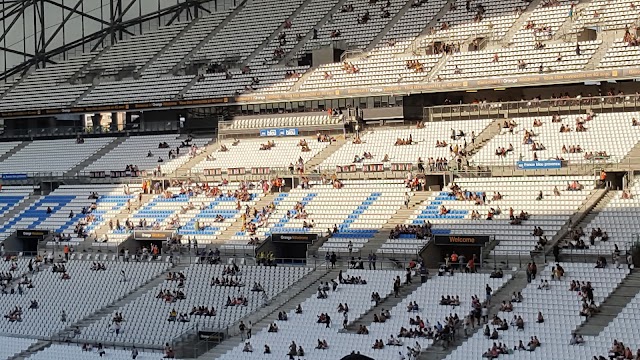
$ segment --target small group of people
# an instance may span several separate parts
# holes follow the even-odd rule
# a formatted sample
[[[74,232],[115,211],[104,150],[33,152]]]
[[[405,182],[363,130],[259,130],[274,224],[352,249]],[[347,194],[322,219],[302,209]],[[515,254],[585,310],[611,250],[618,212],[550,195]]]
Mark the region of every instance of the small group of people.
[[[106,267],[105,263],[95,262],[93,262],[91,267],[90,270],[93,271],[106,271]]]
[[[194,316],[192,315],[208,317],[212,317],[217,315],[217,313],[214,307],[212,306],[210,310],[207,306],[199,306],[197,307],[193,307],[189,315]]]
[[[235,306],[248,306],[248,298],[241,294],[238,294],[236,297],[232,298],[229,295],[225,304],[225,309],[226,307]]]
[[[341,69],[347,73],[348,74],[354,74],[359,72],[359,68],[352,63],[350,62],[344,61],[342,64]]]
[[[22,317],[21,317],[23,313],[21,306],[17,306],[4,316],[9,322],[20,322],[22,321]]]
[[[164,290],[161,289],[157,295],[156,294],[156,299],[161,299],[165,301],[166,302],[171,303],[175,302],[179,300],[186,300],[186,297],[184,293],[180,290],[173,290],[173,291],[168,289]]]
[[[237,277],[227,276],[223,276],[221,277],[216,277],[211,279],[210,286],[235,287],[243,287],[245,284],[236,276]]]
[[[455,307],[460,305],[461,304],[460,299],[458,295],[455,296],[451,295],[447,295],[446,298],[443,294],[438,304],[442,305]]]
[[[374,313],[373,322],[376,323],[382,323],[387,322],[385,321],[391,317],[391,316],[389,311],[383,308],[380,313],[379,315],[376,313]],[[376,294],[378,293],[373,293]]]
[[[389,234],[389,239],[399,239],[401,235],[406,234],[416,235],[416,239],[424,239],[430,237],[432,234],[431,230],[432,224],[427,221],[422,224],[415,225],[403,224],[398,224],[391,230]]]
[[[407,59],[406,64],[407,69],[412,69],[416,72],[420,72],[418,73],[424,72],[424,65],[418,60],[408,60]]]

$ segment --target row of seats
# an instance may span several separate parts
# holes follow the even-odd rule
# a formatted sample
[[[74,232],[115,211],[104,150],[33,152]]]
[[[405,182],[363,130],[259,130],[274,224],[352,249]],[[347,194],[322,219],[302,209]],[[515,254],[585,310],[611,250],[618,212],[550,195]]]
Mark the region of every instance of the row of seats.
[[[278,138],[265,137],[256,139],[242,139],[234,146],[234,139],[222,140],[217,150],[210,154],[208,158],[195,165],[193,169],[194,172],[201,172],[206,169],[214,169],[218,168],[224,171],[230,168],[243,168],[250,169],[253,167],[267,167],[273,169],[286,169],[291,164],[297,164],[300,157],[305,162],[307,162],[330,144],[327,142],[319,142],[315,139],[309,138],[296,137]],[[302,151],[302,146],[298,146],[301,140],[306,140],[310,151]],[[270,141],[274,142],[276,145],[268,150],[259,150]],[[222,150],[222,146],[226,147],[226,151]]]
[[[594,186],[592,177],[514,177],[512,178],[458,178],[455,182],[462,190],[477,194],[486,192],[486,203],[478,206],[472,201],[457,200],[449,194],[449,189],[434,193],[416,209],[414,214],[406,221],[406,225],[422,225],[431,222],[433,235],[442,235],[455,234],[459,235],[484,234],[495,237],[498,244],[491,252],[496,255],[528,255],[534,248],[539,238],[532,235],[534,225],[541,227],[546,237],[550,240],[589,196]],[[415,255],[428,239],[408,241],[404,238],[399,240],[390,239],[381,247],[380,252],[403,252]],[[514,208],[514,216],[518,216],[522,210],[530,214],[530,218],[519,225],[510,225],[509,208]],[[575,180],[585,187],[580,191],[566,191],[567,184]],[[491,208],[501,210],[500,214],[495,215],[492,220],[486,219]],[[500,200],[492,200],[493,195],[498,192],[504,197]],[[476,221],[472,219],[472,211],[477,211],[480,216]],[[448,210],[447,214],[441,216],[440,209],[442,205]],[[542,200],[536,200],[539,190],[544,194]],[[555,187],[560,192],[559,196],[554,195]]]
[[[132,358],[132,350],[103,348],[104,354],[100,356],[100,351],[97,347],[88,352],[83,350],[82,347],[74,344],[53,344],[48,347],[31,355],[28,359],[33,360],[51,360],[56,359],[83,360],[92,357],[105,358],[117,360],[126,360]],[[163,354],[151,352],[152,351],[136,349],[137,353],[136,360],[149,360],[162,358]]]
[[[392,293],[394,279],[398,276],[403,276],[403,272],[383,270],[376,271],[358,270],[349,270],[344,272],[344,276],[360,277],[367,281],[366,285],[358,285],[344,284],[338,285],[336,291],[328,291],[328,299],[318,299],[315,293],[301,303],[302,313],[297,315],[293,309],[283,309],[288,315],[288,321],[276,321],[278,332],[268,332],[268,328],[254,333],[249,341],[254,350],[252,353],[243,352],[244,343],[240,344],[220,357],[219,360],[228,360],[240,358],[257,359],[286,358],[290,346],[292,341],[303,348],[305,353],[305,358],[314,359],[339,359],[355,350],[367,349],[372,345],[360,346],[363,336],[341,331],[344,315],[337,310],[338,304],[348,303],[347,323],[349,324],[370,310],[376,304],[370,300],[372,292],[378,292],[382,300]],[[331,322],[329,328],[324,324],[317,323],[320,313],[330,314]],[[318,340],[326,340],[329,345],[328,349],[323,350],[315,349]],[[272,354],[263,354],[264,345],[269,345]]]
[[[51,266],[46,266],[40,271],[29,276],[33,284],[33,288],[27,288],[23,284],[23,294],[6,295],[3,299],[3,316],[8,313],[17,306],[23,308],[22,321],[11,322],[6,319],[0,320],[0,332],[32,337],[48,337],[52,336],[110,304],[122,298],[155,277],[159,275],[168,268],[168,264],[163,262],[129,263],[105,261],[106,271],[91,271],[91,261],[69,261],[64,264],[66,271],[70,278],[66,280],[61,279],[62,274],[52,272]],[[29,308],[32,300],[37,300],[38,308],[33,310]],[[62,322],[63,316],[63,311],[66,315],[66,320]],[[126,281],[123,281],[122,273],[124,273]]]
[[[395,163],[410,163],[414,164],[418,162],[418,158],[422,158],[426,166],[429,158],[437,159],[441,158],[450,159],[454,157],[450,150],[456,147],[460,150],[464,149],[464,144],[471,144],[474,136],[478,136],[493,120],[487,119],[482,120],[466,120],[451,122],[429,122],[424,124],[424,128],[399,128],[376,131],[369,131],[360,134],[361,144],[346,143],[339,149],[333,153],[321,164],[321,168],[333,169],[337,166],[341,166],[353,164],[356,155],[361,159],[365,151],[372,155],[372,159],[363,159],[355,165],[359,167],[363,164],[381,164],[388,154],[388,162]],[[413,142],[411,145],[394,145],[398,139],[407,140],[411,138]],[[436,147],[436,142],[447,142],[445,147]],[[458,137],[461,130],[464,136]],[[455,140],[451,138],[455,131]]]
[[[120,335],[112,332],[112,319],[110,314],[89,326],[78,337],[88,341],[110,341],[129,344],[144,344],[160,346],[197,325],[201,329],[224,329],[261,307],[265,301],[261,292],[250,291],[256,281],[264,287],[268,301],[298,281],[312,269],[304,267],[241,267],[238,275],[232,277],[242,281],[243,287],[210,286],[212,278],[223,278],[224,265],[212,265],[194,264],[180,271],[186,276],[182,289],[177,287],[178,283],[174,281],[165,281],[117,310],[124,318]],[[201,306],[214,308],[217,313],[214,317],[189,316],[190,322],[168,322],[170,312],[174,310],[179,314],[190,313],[192,308]],[[163,290],[178,290],[184,293],[186,299],[169,302],[156,297]],[[248,305],[225,306],[229,297],[233,299],[241,295],[247,298]]]
[[[205,41],[230,13],[231,9],[215,12],[189,23],[178,22],[119,42],[101,52],[88,53],[26,74],[25,79],[3,96],[0,110],[22,110],[142,102],[159,102],[181,98],[194,99],[229,96],[246,93],[289,92],[298,80],[297,76],[286,76],[292,72],[303,74],[309,66],[281,66],[280,60],[272,58],[274,50],[281,49],[287,54],[297,48],[296,59],[311,51],[334,41],[343,41],[352,49],[374,48],[365,58],[352,61],[361,72],[343,75],[338,64],[319,67],[300,85],[301,89],[323,89],[350,86],[367,86],[428,81],[427,75],[442,57],[431,55],[424,56],[416,55],[438,43],[461,44],[475,38],[483,38],[502,42],[509,47],[495,50],[465,52],[454,54],[433,78],[450,79],[514,75],[541,72],[563,72],[583,70],[601,44],[601,40],[580,42],[580,55],[576,52],[574,43],[550,43],[542,50],[533,49],[535,40],[546,40],[565,27],[575,34],[593,25],[605,29],[622,29],[633,25],[640,9],[624,0],[595,0],[576,6],[566,0],[551,5],[543,1],[531,10],[529,3],[521,0],[470,2],[459,0],[453,2],[431,1],[414,6],[405,0],[389,1],[389,5],[360,0],[345,5],[353,5],[353,11],[343,12],[336,2],[310,1],[307,5],[300,1],[283,4],[269,0],[250,2],[210,39]],[[195,76],[174,76],[180,63],[201,60],[217,63],[237,56],[242,63],[267,39],[272,39],[248,62],[250,70],[246,74],[235,68],[227,72],[207,74],[192,85]],[[618,39],[597,66],[611,68],[634,65],[639,55],[635,49]],[[90,84],[70,80],[87,76],[91,72],[101,73],[102,81],[90,90]],[[115,81],[122,70],[143,71],[140,78]],[[417,60],[423,63],[424,73],[406,69],[406,60]],[[373,47],[369,45],[400,12],[398,19]],[[286,32],[287,43],[281,46],[275,32]],[[511,39],[503,40],[515,23],[519,25]],[[529,21],[535,28],[548,27],[548,31],[538,32],[526,28]],[[357,23],[367,11],[371,18],[365,23]],[[407,54],[410,48],[415,51],[413,57],[395,55]],[[480,5],[484,10],[481,21],[477,18]],[[285,19],[291,21],[291,27],[284,30]],[[308,40],[300,46],[297,35]],[[522,68],[517,65],[519,60],[528,64]],[[492,62],[495,52],[501,61]],[[330,18],[325,22],[321,21],[328,12]],[[390,13],[384,18],[382,8]],[[341,31],[339,36],[330,36],[336,31]],[[310,36],[315,28],[318,37]],[[558,53],[564,58],[557,62]],[[325,80],[325,71],[331,75]]]
[[[240,62],[244,61],[266,38],[282,25],[304,1],[300,0],[283,2],[268,0],[257,0],[246,4],[241,12],[231,19],[229,23],[223,28],[197,52],[194,59],[205,59],[212,63],[218,63],[223,61],[228,57],[239,57]]]
[[[637,242],[637,237],[640,232],[640,226],[635,219],[640,213],[640,182],[637,180],[625,191],[631,194],[630,198],[623,198],[623,191],[609,190],[614,192],[613,198],[606,204],[584,228],[585,235],[582,239],[589,247],[588,249],[578,250],[574,249],[570,251],[591,254],[603,254],[607,256],[614,253],[615,247],[617,246],[621,256]],[[607,233],[609,237],[609,241],[602,241],[598,236],[594,241],[594,245],[590,244],[589,238],[592,229],[598,228]]]
[[[513,131],[504,128],[480,149],[477,154],[472,157],[471,162],[478,165],[506,165],[510,166],[521,160],[533,160],[535,155],[540,160],[561,158],[572,164],[590,163],[601,161],[617,163],[621,161],[631,150],[640,139],[640,127],[633,126],[632,119],[640,117],[640,112],[615,112],[613,113],[602,113],[594,115],[593,119],[583,124],[587,131],[581,132],[576,132],[576,119],[580,118],[584,121],[588,115],[566,115],[560,116],[560,122],[552,122],[552,116],[515,117],[511,119],[516,125]],[[600,160],[584,157],[588,153],[593,153],[595,158],[599,158],[597,154],[606,151],[607,157]],[[500,148],[509,149],[512,145],[513,151],[507,152],[505,156],[496,155],[496,151]],[[569,153],[570,147],[580,145],[581,152]],[[530,142],[524,142],[526,132],[534,132]],[[542,144],[545,150],[533,150],[533,143]],[[571,132],[560,132],[561,126],[568,126]],[[534,126],[534,121],[540,121],[543,126]],[[563,152],[564,146],[568,152]]]
[[[76,143],[76,139],[64,139],[40,141],[33,141],[0,163],[0,173],[11,174],[24,174],[30,172],[40,172],[45,173],[50,172],[57,176],[60,176],[93,155],[108,144],[114,140],[114,138],[106,137],[88,138],[81,144]]]
[[[173,197],[167,198],[163,195],[155,195],[148,203],[143,204],[127,218],[133,222],[135,226],[139,226],[140,221],[145,221],[148,227],[152,227],[155,223],[161,229],[175,229],[178,234],[183,236],[186,244],[187,238],[203,246],[215,242],[222,233],[242,215],[237,207],[238,201],[233,197],[222,196],[216,197],[209,197],[203,194],[191,196],[184,194],[179,196],[180,188],[169,188],[168,191],[174,193]],[[108,230],[106,242],[118,244],[129,236],[130,230],[119,229],[115,228]],[[242,209],[253,206],[262,194],[262,189],[250,190],[251,197],[249,201],[238,202]],[[238,189],[239,183],[232,183],[224,186],[218,188],[224,193]],[[221,222],[216,221],[216,215],[220,215],[224,218]],[[179,224],[172,223],[172,219],[178,217]],[[200,224],[196,230],[196,222]],[[217,185],[211,183],[212,187]],[[125,225],[123,220],[121,226]]]
[[[122,143],[94,162],[86,167],[83,171],[87,172],[94,171],[104,171],[115,170],[124,171],[127,165],[132,165],[137,166],[140,171],[151,171],[160,166],[163,174],[170,174],[190,159],[190,146],[180,147],[185,140],[178,137],[174,134],[168,135],[156,135],[134,136],[128,138]],[[199,149],[212,140],[208,138],[196,138],[191,141],[189,145],[194,145]],[[159,148],[159,143],[167,143],[168,148]],[[172,160],[169,156],[169,151],[173,151],[176,157]],[[179,148],[179,154],[176,154],[177,148]],[[159,162],[160,158],[164,161]]]
[[[28,349],[35,341],[32,339],[27,339],[11,337],[2,336],[0,339],[0,356],[4,359],[12,358],[14,356]]]
[[[230,13],[232,9],[217,11],[195,19],[193,24],[180,36],[163,52],[142,72],[142,76],[147,77],[161,76],[170,72],[183,59],[191,52],[193,48],[202,42],[210,32],[221,24]]]
[[[342,123],[340,116],[316,115],[314,116],[299,116],[285,117],[263,118],[255,118],[235,119],[227,129],[254,129],[277,128],[295,128],[305,126],[318,126],[337,125]],[[0,147],[0,154],[2,151]]]
[[[496,342],[501,342],[512,350],[521,339],[526,346],[532,336],[536,336],[542,344],[533,351],[515,351],[513,355],[500,355],[506,358],[511,357],[519,359],[543,359],[554,358],[561,354],[563,358],[590,359],[595,355],[587,339],[587,346],[570,346],[571,335],[586,318],[579,314],[582,308],[580,294],[576,291],[568,291],[571,280],[583,282],[590,281],[594,290],[594,300],[598,304],[605,300],[609,295],[628,274],[627,269],[596,269],[593,264],[571,263],[560,263],[565,271],[565,276],[558,280],[551,280],[552,263],[539,270],[537,277],[522,290],[523,302],[513,304],[513,312],[499,312],[498,316],[510,322],[514,315],[521,316],[525,322],[524,331],[519,331],[513,326],[505,331],[500,331],[499,340],[489,340],[480,330],[445,358],[451,360],[475,358],[480,359],[483,353]],[[542,280],[548,281],[550,285],[548,290],[537,288]],[[536,323],[538,312],[543,313],[544,323]],[[607,355],[605,348],[602,354]],[[607,343],[612,340],[607,338]]]
[[[90,84],[72,84],[68,82],[72,75],[85,66],[96,54],[94,53],[86,53],[74,58],[54,64],[47,65],[47,67],[38,69],[27,75],[13,89],[3,96],[0,105],[0,110],[7,111],[52,108],[65,108],[70,106],[82,94],[89,88]]]
[[[336,226],[338,232],[332,235],[320,248],[320,252],[347,252],[350,242],[352,250],[357,251],[365,245],[377,232],[396,212],[402,206],[406,190],[400,181],[389,181],[374,183],[359,181],[345,181],[343,189],[335,189],[332,185],[312,184],[309,189],[296,188],[288,193],[279,194],[274,201],[275,210],[264,224],[258,228],[254,236],[245,231],[240,231],[231,237],[227,244],[234,246],[247,246],[249,239],[256,236],[261,240],[273,233],[294,232],[307,232],[325,235]],[[297,203],[302,203],[307,214],[307,218],[296,218],[298,212],[294,209]],[[305,228],[303,223],[314,224],[312,228]],[[259,217],[251,221],[259,225]]]
[[[88,222],[85,226],[86,234],[92,234],[122,211],[132,196],[124,194],[124,186],[104,185],[78,186],[62,185],[49,195],[37,197],[31,201],[25,209],[10,219],[6,219],[0,228],[0,239],[4,240],[19,229],[34,229],[49,230],[57,233],[71,236],[71,243],[85,240],[75,232],[75,225],[86,220],[87,215],[81,213],[83,208],[89,209],[94,202],[97,208],[90,213],[94,218],[93,222]],[[98,193],[98,199],[93,199],[88,196],[93,192]],[[140,186],[131,186],[129,191],[135,191]],[[7,193],[8,197],[12,197],[11,193]],[[29,190],[25,186],[25,191]],[[1,201],[4,196],[0,196]]]
[[[490,278],[488,273],[476,273],[474,274],[457,274],[453,277],[445,276],[434,277],[423,284],[397,304],[390,311],[391,318],[382,323],[372,323],[369,327],[369,335],[363,336],[363,340],[358,344],[358,349],[361,353],[374,358],[384,358],[393,359],[401,348],[393,346],[386,346],[382,349],[375,350],[371,348],[375,339],[382,339],[386,343],[391,334],[396,338],[402,326],[408,330],[416,327],[410,324],[410,319],[419,316],[425,323],[425,327],[429,326],[433,328],[438,323],[446,325],[445,318],[457,314],[461,320],[472,311],[471,300],[472,296],[478,297],[482,302],[485,298],[487,284],[492,290],[492,294],[498,291],[511,279],[511,275],[506,275],[501,278]],[[414,347],[416,342],[420,344],[423,350],[432,345],[433,340],[424,338],[400,338],[403,342],[402,353],[407,346]],[[462,304],[458,307],[444,306],[439,304],[442,296],[458,296]],[[408,304],[416,301],[419,307],[418,311],[407,312]]]

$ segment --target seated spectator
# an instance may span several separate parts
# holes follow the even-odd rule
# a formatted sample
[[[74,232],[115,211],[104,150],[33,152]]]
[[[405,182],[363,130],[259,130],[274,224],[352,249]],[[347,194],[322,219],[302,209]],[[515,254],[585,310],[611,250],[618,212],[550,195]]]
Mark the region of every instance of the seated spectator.
[[[544,323],[544,318],[541,312],[538,312],[537,316],[536,323]]]
[[[253,352],[253,350],[252,346],[249,341],[248,341],[244,344],[242,352],[243,351],[244,352]]]
[[[327,342],[324,338],[323,340],[318,339],[316,349],[325,350],[329,347]]]
[[[541,282],[537,289],[541,289],[548,290],[550,289],[550,285],[547,280],[541,280]]]
[[[584,340],[582,336],[574,332],[572,333],[572,337],[570,341],[570,345],[580,345],[584,343]]]
[[[503,301],[500,307],[500,311],[506,312],[510,312],[513,311],[513,305],[509,302]]]
[[[359,327],[358,331],[357,329],[357,334],[364,335],[368,335],[369,333],[369,331],[367,327],[361,324]]]
[[[499,269],[494,268],[490,275],[490,278],[503,278],[503,272],[501,268]]]
[[[175,322],[177,318],[178,315],[176,310],[174,309],[172,309],[169,315],[168,321],[173,322]]]
[[[527,345],[528,347],[527,351],[535,351],[536,348],[540,346],[540,343],[536,336],[533,336]]]
[[[269,325],[268,332],[273,333],[277,333],[278,331],[278,327],[276,323],[273,323]]]

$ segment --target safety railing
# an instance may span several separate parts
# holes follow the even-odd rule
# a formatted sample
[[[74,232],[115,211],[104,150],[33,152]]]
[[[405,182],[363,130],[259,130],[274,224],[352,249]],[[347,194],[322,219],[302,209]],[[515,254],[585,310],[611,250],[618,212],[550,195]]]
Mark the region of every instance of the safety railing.
[[[162,132],[170,132],[180,130],[178,122],[142,122],[141,124],[129,125],[123,128],[113,128],[109,125],[93,127],[60,126],[53,128],[41,128],[36,130],[32,129],[7,129],[0,135],[0,139],[32,139],[52,137],[68,137],[80,135],[85,136],[97,136],[102,135],[106,136],[124,134],[128,134]]]
[[[578,97],[570,98],[550,99],[504,102],[460,104],[436,106],[428,108],[429,117],[425,117],[425,122],[431,119],[450,118],[470,118],[484,116],[498,116],[502,117],[536,115],[550,115],[569,112],[585,112],[589,110],[596,112],[629,111],[640,109],[640,95],[620,95],[618,96]]]

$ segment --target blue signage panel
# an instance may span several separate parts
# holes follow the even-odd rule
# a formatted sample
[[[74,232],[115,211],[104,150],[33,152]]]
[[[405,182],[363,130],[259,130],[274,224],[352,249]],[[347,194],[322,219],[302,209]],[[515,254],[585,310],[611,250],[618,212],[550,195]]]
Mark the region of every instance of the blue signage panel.
[[[296,136],[300,133],[299,132],[297,128],[280,128],[276,129],[261,129],[260,132],[260,136],[268,136],[272,137],[281,136]]]
[[[28,178],[27,174],[2,174],[1,177],[4,180],[23,180]]]
[[[561,160],[540,160],[536,161],[518,161],[517,164],[518,169],[528,170],[529,169],[535,170],[538,169],[558,169],[562,167],[562,163]]]

